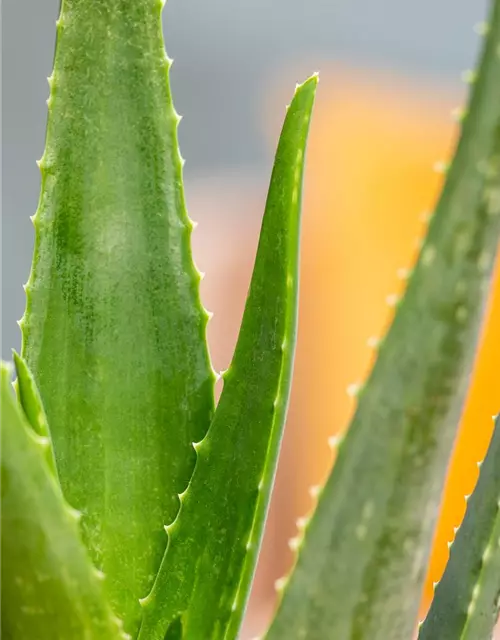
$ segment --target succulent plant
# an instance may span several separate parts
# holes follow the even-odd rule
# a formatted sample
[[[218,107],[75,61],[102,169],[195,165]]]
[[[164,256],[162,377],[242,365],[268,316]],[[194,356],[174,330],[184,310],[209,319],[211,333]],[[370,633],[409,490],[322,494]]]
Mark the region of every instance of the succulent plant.
[[[316,74],[297,87],[287,111],[276,153],[251,283],[236,347],[217,406],[213,398],[216,374],[211,365],[205,333],[209,317],[199,298],[200,274],[193,263],[190,241],[193,224],[186,212],[177,131],[179,118],[172,104],[169,81],[170,60],[164,52],[159,0],[62,0],[50,93],[46,145],[40,164],[42,179],[39,207],[34,217],[35,247],[22,329],[22,354],[14,354],[16,398],[10,391],[10,366],[2,365],[2,634],[9,639],[137,638],[144,640],[231,640],[239,635],[260,546],[288,404],[296,334],[301,192],[306,143],[317,82]],[[359,403],[326,485],[317,491],[317,506],[292,544],[298,555],[291,575],[280,582],[281,601],[265,637],[269,640],[399,640],[412,637],[436,518],[493,272],[500,234],[500,0],[493,1],[478,73],[470,77],[472,92],[458,145],[417,262],[408,273],[404,298],[394,301],[395,315],[389,331],[376,345],[377,358],[366,384],[353,390]],[[500,445],[498,420],[491,446],[427,618],[418,631],[420,639],[490,639],[495,624],[500,591],[499,512]]]

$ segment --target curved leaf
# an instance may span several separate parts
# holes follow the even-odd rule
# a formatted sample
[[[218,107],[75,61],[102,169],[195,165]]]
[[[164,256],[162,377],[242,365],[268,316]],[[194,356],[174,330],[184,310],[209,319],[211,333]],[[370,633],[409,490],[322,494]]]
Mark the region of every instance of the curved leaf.
[[[177,518],[167,529],[169,540],[167,551],[152,592],[143,602],[144,619],[139,638],[146,640],[162,640],[166,637],[228,640],[236,638],[244,611],[258,552],[278,455],[290,389],[296,329],[300,206],[304,154],[317,77],[313,76],[298,88],[287,113],[276,155],[253,275],[237,344],[231,366],[224,376],[224,388],[206,439],[196,445],[198,460],[188,490],[181,497],[181,508]]]

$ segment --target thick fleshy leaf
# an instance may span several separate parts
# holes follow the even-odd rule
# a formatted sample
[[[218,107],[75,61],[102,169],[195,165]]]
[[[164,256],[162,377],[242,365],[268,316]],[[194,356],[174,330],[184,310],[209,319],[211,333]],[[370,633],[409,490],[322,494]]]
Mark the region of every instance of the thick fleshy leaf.
[[[168,638],[236,639],[244,611],[257,556],[278,454],[289,395],[296,331],[300,203],[305,148],[317,78],[314,76],[299,87],[288,110],[278,147],[261,232],[254,270],[239,337],[231,366],[224,376],[224,387],[208,436],[196,446],[198,459],[190,485],[181,498],[181,508],[177,519],[166,528],[169,540],[167,552],[151,594],[143,601],[144,619],[140,635],[141,640],[161,640]]]
[[[91,564],[87,550],[81,541],[78,526],[79,514],[68,507],[46,459],[46,451],[50,444],[46,438],[35,434],[29,425],[10,388],[10,371],[6,364],[1,364],[1,409],[2,425],[1,446],[2,500],[1,505],[2,527],[1,543],[2,565],[1,579],[2,637],[9,640],[90,638],[111,640],[126,637],[104,596],[102,577]]]
[[[139,598],[149,593],[166,547],[163,525],[175,517],[179,506],[177,494],[187,487],[196,459],[192,444],[204,437],[213,414],[213,375],[205,342],[207,315],[199,303],[199,275],[193,265],[190,246],[191,223],[185,209],[177,131],[179,119],[172,105],[168,77],[170,63],[163,48],[159,0],[63,0],[57,27],[57,44],[50,91],[46,148],[40,163],[42,186],[38,210],[34,220],[36,235],[32,272],[27,287],[27,309],[22,321],[23,353],[37,383],[50,424],[61,485],[70,503],[82,512],[83,536],[96,566],[106,574],[106,587],[114,606],[130,634],[138,630],[141,613]]]
[[[485,50],[459,144],[448,177],[416,266],[387,337],[381,343],[378,358],[364,388],[360,392],[357,409],[330,476],[320,496],[316,511],[307,527],[295,566],[266,639],[271,640],[396,640],[411,638],[416,626],[420,596],[446,472],[472,364],[498,244],[500,223],[500,0],[493,5]]]
[[[480,474],[475,490],[468,500],[466,513],[462,524],[450,549],[450,556],[442,579],[437,586],[430,610],[420,629],[418,640],[491,640],[498,616],[500,591],[500,417],[498,415],[493,435],[486,457],[480,468]]]

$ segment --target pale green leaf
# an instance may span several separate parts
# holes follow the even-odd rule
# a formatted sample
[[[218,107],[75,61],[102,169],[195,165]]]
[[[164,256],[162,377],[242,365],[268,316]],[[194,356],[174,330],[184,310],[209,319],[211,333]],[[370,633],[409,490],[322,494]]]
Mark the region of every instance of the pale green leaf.
[[[1,474],[1,513],[2,525],[1,546],[2,568],[1,576],[2,636],[6,640],[110,640],[128,637],[122,632],[120,621],[115,617],[105,599],[102,578],[92,565],[87,551],[80,538],[78,527],[79,514],[68,507],[46,459],[46,450],[50,445],[46,437],[35,434],[29,425],[10,388],[10,369],[1,364]]]

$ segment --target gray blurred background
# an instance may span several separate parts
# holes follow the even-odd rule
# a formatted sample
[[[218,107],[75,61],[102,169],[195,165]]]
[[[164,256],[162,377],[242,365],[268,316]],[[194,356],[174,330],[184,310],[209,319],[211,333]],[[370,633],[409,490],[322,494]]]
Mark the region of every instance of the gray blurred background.
[[[172,80],[177,110],[185,116],[180,131],[182,152],[187,161],[185,173],[188,202],[196,181],[214,179],[230,171],[254,176],[257,184],[265,184],[272,159],[272,150],[264,139],[260,110],[273,77],[284,67],[294,81],[332,61],[343,61],[358,67],[397,71],[416,84],[428,77],[441,80],[460,91],[460,71],[474,63],[478,39],[471,27],[485,17],[487,0],[169,0],[163,15],[168,54],[175,59]],[[55,27],[59,0],[3,0],[2,41],[3,96],[2,101],[3,165],[2,302],[2,356],[9,357],[11,347],[19,347],[20,337],[16,322],[22,315],[24,306],[23,284],[28,278],[33,238],[29,216],[34,213],[38,196],[39,176],[35,161],[42,155],[48,91],[46,78],[51,72]],[[222,207],[225,194],[219,193]]]

